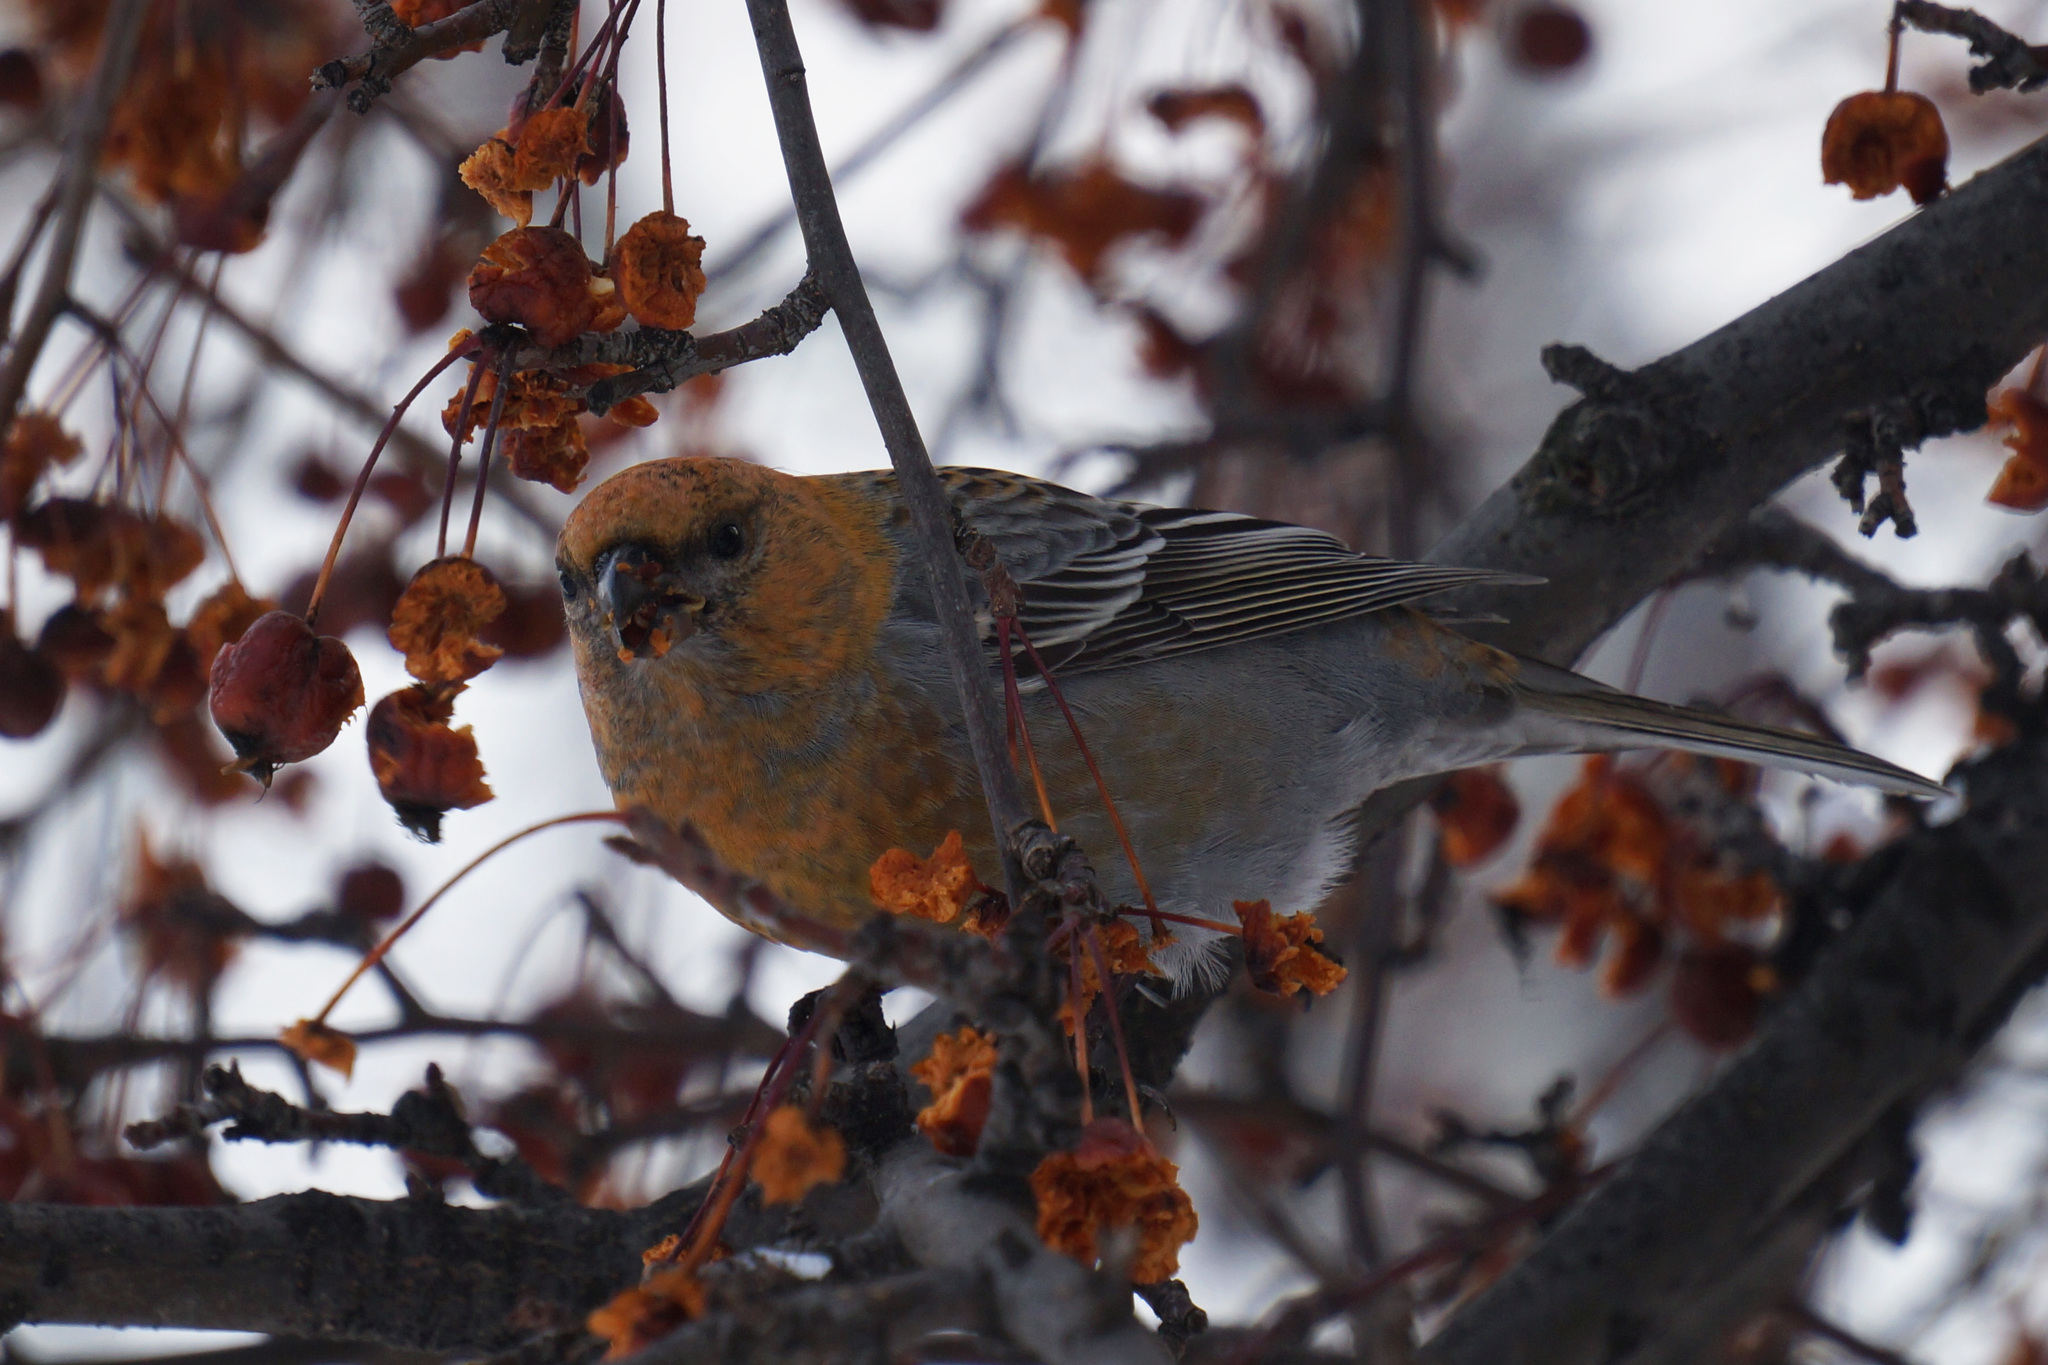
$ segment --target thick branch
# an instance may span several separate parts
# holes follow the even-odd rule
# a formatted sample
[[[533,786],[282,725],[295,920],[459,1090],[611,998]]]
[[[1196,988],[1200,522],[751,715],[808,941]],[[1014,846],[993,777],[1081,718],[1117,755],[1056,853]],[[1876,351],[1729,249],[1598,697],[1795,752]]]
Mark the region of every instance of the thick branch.
[[[638,1276],[641,1250],[702,1193],[697,1188],[632,1214],[570,1206],[533,1211],[507,1206],[478,1211],[416,1198],[386,1202],[307,1192],[224,1208],[128,1209],[0,1203],[0,1327],[23,1321],[220,1328],[329,1339],[356,1339],[423,1349],[506,1349],[539,1332],[580,1326],[583,1316]]]
[[[420,62],[507,30],[522,7],[523,0],[478,0],[447,17],[410,30],[394,18],[391,25],[373,26],[366,21],[376,45],[368,52],[329,62],[317,69],[310,80],[314,90],[336,89],[355,81],[359,84],[347,97],[351,110],[366,115],[377,97],[390,92],[394,78]],[[374,5],[368,11],[390,14],[388,5]]]
[[[588,333],[559,348],[522,350],[512,361],[512,369],[570,369],[594,363],[629,364],[636,369],[593,384],[586,395],[591,411],[600,415],[625,398],[645,392],[666,392],[692,377],[719,372],[750,361],[790,354],[819,325],[830,306],[814,274],[808,272],[784,300],[743,325],[699,338],[690,332],[643,328],[628,332]]]
[[[2037,741],[2001,750],[1965,771],[1971,809],[1948,826],[1920,831],[1886,854],[1890,873],[1862,918],[1780,1008],[1756,1042],[1708,1089],[1659,1127],[1621,1169],[1563,1220],[1543,1244],[1459,1315],[1428,1345],[1426,1358],[1444,1365],[1556,1365],[1632,1360],[1653,1355],[1658,1336],[1741,1268],[1784,1215],[1860,1145],[1887,1114],[1918,1100],[2001,1023],[2020,993],[2038,977],[2048,940],[2048,747]]]
[[[1955,431],[1982,425],[1984,393],[2048,334],[2048,235],[2038,230],[2048,213],[2048,140],[2025,149],[1877,239],[1708,336],[1637,371],[1572,375],[1590,391],[1556,418],[1531,462],[1429,553],[1433,560],[1542,574],[1552,589],[1475,592],[1459,604],[1508,615],[1511,623],[1484,631],[1495,644],[1567,662],[1650,592],[1691,565],[1714,540],[1784,486],[1840,450],[1845,415],[1909,396]]]

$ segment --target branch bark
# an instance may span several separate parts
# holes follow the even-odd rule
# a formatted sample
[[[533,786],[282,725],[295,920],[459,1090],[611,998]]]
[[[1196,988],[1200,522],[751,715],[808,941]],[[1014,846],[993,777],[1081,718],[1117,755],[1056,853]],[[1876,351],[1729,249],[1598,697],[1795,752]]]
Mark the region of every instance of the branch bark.
[[[306,1192],[225,1208],[128,1209],[0,1203],[0,1328],[27,1321],[219,1328],[328,1339],[355,1339],[422,1349],[502,1350],[542,1332],[580,1326],[583,1316],[639,1275],[641,1251],[702,1189],[695,1187],[633,1214],[568,1206],[539,1212],[507,1206],[478,1211],[421,1199],[378,1201]]]

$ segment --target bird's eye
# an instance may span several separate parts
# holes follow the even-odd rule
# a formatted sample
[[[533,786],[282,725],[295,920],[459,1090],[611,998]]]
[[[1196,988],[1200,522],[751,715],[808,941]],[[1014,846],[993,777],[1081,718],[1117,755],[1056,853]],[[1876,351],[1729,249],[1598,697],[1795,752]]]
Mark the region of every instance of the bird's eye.
[[[728,521],[720,524],[713,530],[710,542],[711,553],[722,559],[734,559],[743,551],[745,543],[743,532],[736,522]]]
[[[564,567],[558,567],[558,573],[561,592],[565,601],[574,600],[578,594],[578,585],[570,570]]]

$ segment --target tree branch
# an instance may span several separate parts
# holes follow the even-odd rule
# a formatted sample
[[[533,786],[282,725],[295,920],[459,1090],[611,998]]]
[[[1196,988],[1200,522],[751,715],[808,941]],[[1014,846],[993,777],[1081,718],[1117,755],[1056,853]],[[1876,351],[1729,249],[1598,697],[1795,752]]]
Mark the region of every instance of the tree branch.
[[[1020,899],[1022,878],[1013,842],[1031,817],[1021,798],[1004,740],[1001,713],[974,622],[955,540],[953,521],[844,231],[808,96],[805,72],[785,0],[746,0],[808,261],[840,323],[890,456],[934,602],[941,641],[962,704],[969,741],[982,781],[997,845],[1004,852],[1006,881],[1014,903]]]

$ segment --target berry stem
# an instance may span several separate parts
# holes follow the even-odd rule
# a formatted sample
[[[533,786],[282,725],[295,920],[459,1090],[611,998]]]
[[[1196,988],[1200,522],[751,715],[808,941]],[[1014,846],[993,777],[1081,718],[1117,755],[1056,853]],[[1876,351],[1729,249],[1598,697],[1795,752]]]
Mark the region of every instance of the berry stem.
[[[1163,932],[1160,912],[1123,821],[1096,762],[1052,672],[1035,649],[1021,623],[1016,622],[1016,631],[1030,659],[1045,681],[1067,724],[1098,791],[1130,867],[1148,914],[1152,919],[1155,934]]]
[[[347,529],[382,453],[410,405],[429,384],[457,359],[473,355],[481,348],[481,342],[474,338],[463,348],[452,350],[432,367],[394,408],[359,473],[340,518],[308,601],[306,619],[309,627],[316,622],[319,608],[334,571]]]
[[[666,57],[665,0],[656,0],[656,54],[661,172],[664,213],[673,216],[674,202],[670,148],[669,113],[669,98]]]
[[[360,978],[382,961],[391,949],[442,897],[471,872],[502,850],[531,835],[551,828],[579,823],[604,822],[624,824],[627,818],[622,811],[607,810],[582,812],[552,818],[524,828],[504,838],[479,854],[446,881],[367,953],[310,1023],[315,1026],[324,1025],[328,1016]]]
[[[1105,1012],[1108,1018],[1114,1047],[1127,1100],[1132,1126],[1142,1134],[1143,1126],[1138,1090],[1131,1068],[1128,1051],[1115,998],[1110,988],[1112,977],[1109,961],[1096,925],[1088,923],[1083,935],[1102,981]]]
[[[464,558],[473,558],[487,487],[493,450],[500,431],[501,420],[508,390],[514,351],[508,346],[499,364],[493,398],[480,451],[476,485],[462,553]]]
[[[470,427],[470,415],[486,367],[480,356],[472,364],[472,371],[455,420],[448,471],[446,477],[438,526],[436,559],[445,557],[453,497],[460,466],[462,448]]]
[[[1903,28],[1903,19],[1895,12],[1888,28],[1888,51],[1886,77],[1884,90],[1886,94],[1896,93],[1898,85],[1901,39]]]

